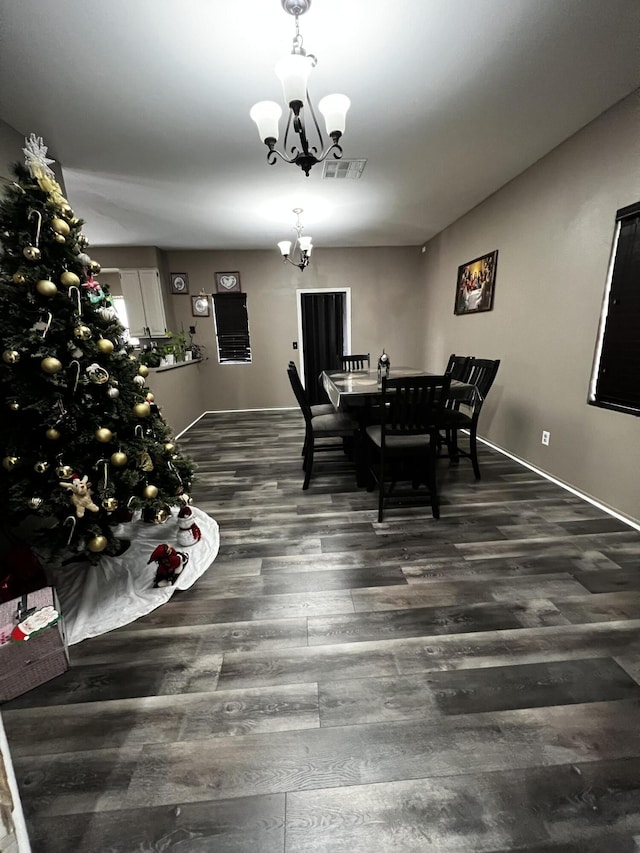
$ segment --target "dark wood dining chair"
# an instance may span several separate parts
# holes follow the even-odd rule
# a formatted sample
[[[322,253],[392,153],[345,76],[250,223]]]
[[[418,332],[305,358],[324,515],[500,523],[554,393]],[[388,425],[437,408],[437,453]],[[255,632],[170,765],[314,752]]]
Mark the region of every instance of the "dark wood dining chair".
[[[382,522],[385,504],[391,497],[401,497],[415,500],[422,497],[417,491],[421,484],[427,484],[433,518],[439,518],[439,499],[436,477],[436,466],[438,455],[438,439],[441,419],[450,385],[450,376],[419,375],[390,379],[383,377],[382,382],[381,413],[381,423],[368,426],[365,431],[369,441],[369,488],[378,487],[378,522]],[[401,495],[394,490],[398,481],[411,482],[411,491]]]
[[[464,381],[474,386],[470,399],[452,401],[443,412],[443,431],[440,438],[440,446],[447,446],[447,453],[441,453],[442,458],[448,458],[456,464],[461,456],[471,460],[476,480],[481,479],[477,453],[477,426],[482,407],[496,376],[501,360],[471,358]],[[458,432],[462,429],[469,431],[469,451],[460,448],[458,441]]]
[[[343,371],[348,372],[359,370],[369,369],[370,365],[370,353],[365,354],[358,354],[342,355],[338,357]]]
[[[464,356],[453,353],[449,356],[448,363],[445,370],[445,374],[450,375],[451,379],[465,382],[470,369],[471,356]]]
[[[295,364],[290,361],[287,371],[291,385],[305,421],[305,437],[303,447],[303,468],[305,475],[302,490],[308,489],[312,474],[314,461],[314,453],[323,451],[346,451],[349,440],[353,441],[359,425],[348,416],[331,408],[331,412],[320,412],[325,406],[311,406],[308,401]],[[340,439],[337,443],[332,439]]]

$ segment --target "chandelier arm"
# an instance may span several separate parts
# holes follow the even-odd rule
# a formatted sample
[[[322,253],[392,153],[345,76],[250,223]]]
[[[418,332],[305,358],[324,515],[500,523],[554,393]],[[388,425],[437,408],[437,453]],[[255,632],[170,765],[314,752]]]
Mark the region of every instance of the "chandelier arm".
[[[306,98],[309,109],[315,126],[319,141],[319,150],[322,150],[325,146],[325,144],[316,115],[313,109],[313,107],[307,88],[306,94]],[[313,153],[316,154],[318,149],[313,148]]]
[[[286,163],[293,163],[296,161],[288,157],[275,148],[273,145],[270,145],[267,154],[267,161],[269,165],[275,165],[278,157]]]

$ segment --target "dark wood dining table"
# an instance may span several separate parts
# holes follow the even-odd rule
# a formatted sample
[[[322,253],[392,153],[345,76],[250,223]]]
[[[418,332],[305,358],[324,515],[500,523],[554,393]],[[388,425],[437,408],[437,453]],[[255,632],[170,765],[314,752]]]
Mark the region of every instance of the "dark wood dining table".
[[[364,430],[371,421],[371,413],[380,402],[382,394],[381,385],[378,381],[377,368],[348,372],[337,370],[326,370],[321,373],[321,382],[334,408],[340,411],[348,411],[358,423],[360,428],[360,439],[357,443],[355,463],[358,486],[364,486],[366,482],[366,455],[364,437]],[[448,398],[473,405],[475,386],[458,380],[451,380]],[[389,378],[396,378],[417,375],[440,375],[419,368],[401,366],[390,369]]]
[[[351,372],[342,372],[338,370],[323,371],[321,375],[322,384],[332,404],[337,410],[356,409],[373,405],[380,401],[382,392],[381,387],[378,383],[377,369],[365,369]],[[450,385],[449,398],[464,401],[472,402],[476,386],[456,380],[452,380]],[[390,370],[389,378],[395,378],[416,375],[439,375],[417,368],[400,366]]]

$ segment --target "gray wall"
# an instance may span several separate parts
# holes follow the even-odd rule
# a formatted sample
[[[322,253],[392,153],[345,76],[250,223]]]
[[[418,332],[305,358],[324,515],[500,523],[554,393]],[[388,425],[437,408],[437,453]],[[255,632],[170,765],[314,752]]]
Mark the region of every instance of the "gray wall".
[[[421,358],[422,338],[423,291],[419,285],[420,251],[414,247],[351,249],[314,249],[312,263],[304,272],[282,262],[276,246],[272,250],[235,252],[208,251],[167,253],[171,270],[189,273],[190,294],[214,292],[214,271],[240,271],[242,291],[246,292],[253,360],[252,364],[218,365],[217,360],[213,319],[192,317],[190,295],[171,296],[177,328],[196,324],[196,342],[206,347],[209,358],[203,366],[202,403],[207,410],[223,410],[293,406],[295,402],[286,373],[287,362],[298,357],[291,344],[298,339],[296,289],[351,288],[352,310],[352,349],[377,355],[385,347],[396,364],[415,364]]]
[[[640,420],[633,416],[588,406],[586,402],[616,213],[618,209],[640,200],[640,103],[638,92],[619,103],[431,241],[424,257],[423,279],[426,293],[423,360],[430,366],[442,364],[450,351],[503,360],[496,381],[481,415],[480,433],[499,446],[638,521],[640,517]],[[454,317],[453,306],[458,265],[494,249],[499,251],[493,312]],[[550,447],[541,446],[541,430],[551,431]]]

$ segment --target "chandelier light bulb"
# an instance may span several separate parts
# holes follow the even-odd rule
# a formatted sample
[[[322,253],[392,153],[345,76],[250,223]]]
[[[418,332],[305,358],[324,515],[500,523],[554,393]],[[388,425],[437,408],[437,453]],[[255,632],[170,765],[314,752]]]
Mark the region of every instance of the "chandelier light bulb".
[[[275,66],[275,72],[282,84],[285,103],[293,110],[293,104],[303,104],[307,97],[307,85],[312,66],[312,60],[308,56],[297,54],[289,54],[281,59]]]
[[[277,244],[280,251],[283,257],[287,258],[290,253],[291,247],[291,241],[282,241]]]
[[[351,104],[350,100],[346,95],[338,94],[332,94],[321,99],[318,105],[318,108],[325,120],[327,134],[332,137],[336,134],[343,135],[346,124],[346,114]]]
[[[275,145],[279,137],[279,120],[282,115],[282,109],[279,104],[273,101],[262,101],[255,104],[250,111],[250,117],[257,124],[259,136],[261,141],[273,140]]]

